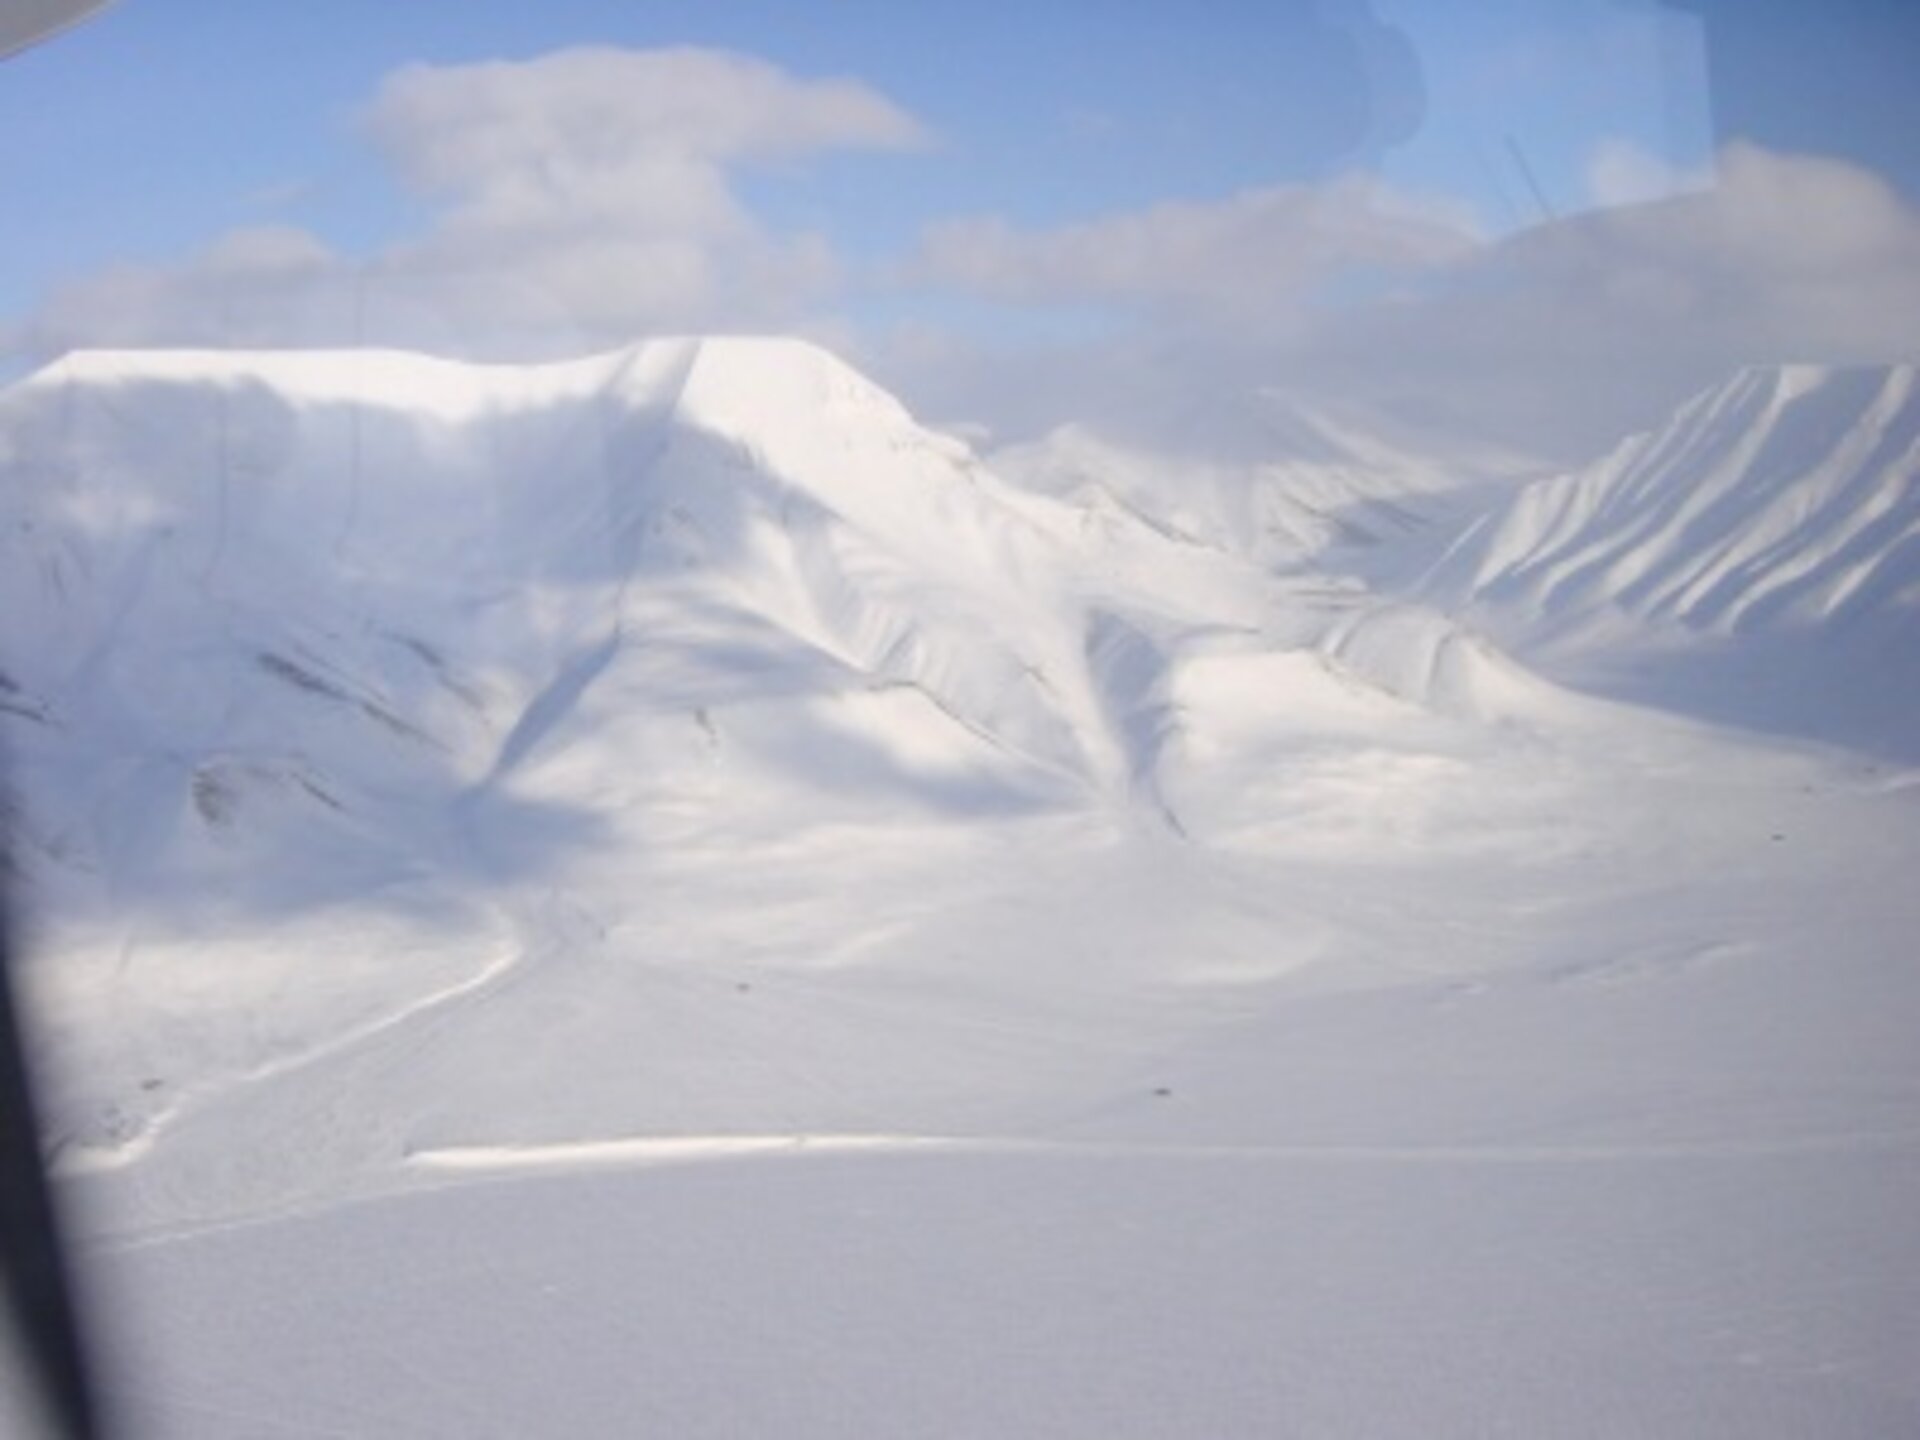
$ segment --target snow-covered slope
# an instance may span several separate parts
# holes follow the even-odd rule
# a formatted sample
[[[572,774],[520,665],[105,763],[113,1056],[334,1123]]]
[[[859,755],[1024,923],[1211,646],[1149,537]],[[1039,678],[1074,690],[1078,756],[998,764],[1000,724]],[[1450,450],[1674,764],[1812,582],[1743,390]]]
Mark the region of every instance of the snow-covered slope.
[[[1661,430],[1630,440],[1592,469],[1532,485],[1448,559],[1444,580],[1475,601],[1537,612],[1543,620],[1564,624],[1606,610],[1717,633],[1840,626],[1896,618],[1909,625],[1920,608],[1920,387],[1913,367],[1844,370],[1802,366],[1752,370],[1689,403]]]
[[[726,727],[713,714],[731,703],[787,702],[786,726],[847,730],[883,766],[886,741],[927,734],[928,764],[1080,780],[1095,763],[1042,678],[1078,655],[1058,540],[955,446],[916,428],[891,400],[820,352],[774,342],[657,343],[578,364],[522,369],[468,367],[403,355],[82,355],[53,367],[8,396],[1,659],[11,707],[81,752],[159,752],[194,770],[164,779],[216,826],[238,814],[237,792],[272,783],[327,823],[358,808],[343,788],[495,789],[568,722],[603,671],[643,680],[650,710],[677,712],[694,753]],[[1209,600],[1222,589],[1189,566]]]
[[[1585,471],[1533,483],[1462,537],[1434,571],[1426,593],[1557,672],[1714,710],[1719,717],[1889,744],[1920,732],[1920,383],[1912,366],[1849,369],[1794,366],[1751,369],[1687,404],[1663,429],[1631,439]]]
[[[1096,513],[1110,510],[1140,518],[1171,537],[1224,551],[1271,570],[1297,570],[1316,562],[1363,568],[1372,547],[1409,545],[1454,518],[1462,496],[1488,486],[1505,489],[1527,468],[1521,459],[1435,440],[1427,447],[1384,438],[1360,422],[1289,403],[1275,393],[1259,392],[1184,418],[1181,427],[1145,438],[1123,439],[1079,425],[1065,425],[1037,441],[998,450],[989,457],[994,470],[1025,487]]]

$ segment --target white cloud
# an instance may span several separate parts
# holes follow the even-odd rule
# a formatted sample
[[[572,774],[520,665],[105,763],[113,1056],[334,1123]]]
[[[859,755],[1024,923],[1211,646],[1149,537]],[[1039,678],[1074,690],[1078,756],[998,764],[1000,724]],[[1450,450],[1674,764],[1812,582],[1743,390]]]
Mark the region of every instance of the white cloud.
[[[1806,360],[1839,363],[1911,359],[1920,349],[1920,217],[1877,177],[1838,161],[1780,155],[1739,144],[1722,153],[1713,187],[1653,202],[1598,211],[1514,235],[1435,278],[1418,298],[1402,305],[1371,307],[1316,327],[1311,339],[1321,370],[1339,381],[1412,398],[1556,448],[1596,447],[1631,426],[1649,423],[1678,398],[1742,365]]]
[[[312,273],[331,267],[335,258],[330,250],[313,235],[296,227],[275,225],[255,227],[229,232],[214,243],[206,252],[205,259],[209,267],[238,274],[279,275]]]
[[[800,80],[750,57],[690,48],[643,52],[579,48],[527,62],[403,70],[385,81],[366,116],[366,128],[399,173],[441,208],[431,233],[385,257],[388,283],[418,277],[472,296],[510,336],[625,337],[648,330],[788,322],[831,289],[838,271],[822,238],[772,235],[753,219],[734,192],[736,172],[840,149],[899,150],[924,142],[915,119],[871,89],[847,80]]]
[[[172,344],[214,346],[285,343],[312,330],[318,315],[339,307],[330,302],[343,289],[343,262],[315,237],[294,227],[262,226],[230,232],[184,262],[171,265],[120,265],[57,288],[37,313],[9,338],[9,347],[42,356],[83,345],[101,347],[146,345],[160,339]]]
[[[408,182],[449,206],[442,223],[452,232],[540,231],[602,224],[630,231],[721,237],[748,223],[731,190],[729,169],[845,149],[904,149],[923,142],[924,134],[914,119],[868,87],[847,80],[799,81],[760,60],[697,48],[645,52],[576,48],[531,61],[404,69],[385,80],[366,116],[366,128]]]
[[[919,122],[877,92],[854,81],[799,79],[757,59],[717,51],[576,49],[522,62],[407,68],[386,79],[363,116],[363,131],[427,208],[427,229],[361,261],[330,256],[314,238],[286,229],[242,230],[175,265],[125,267],[66,286],[13,339],[42,354],[81,345],[157,343],[346,343],[360,339],[497,353],[564,352],[666,329],[792,325],[831,292],[840,274],[829,247],[817,234],[772,234],[742,204],[735,185],[744,169],[790,165],[833,150],[902,150],[925,142]]]
[[[1595,146],[1587,161],[1585,179],[1588,202],[1594,206],[1603,207],[1638,204],[1704,188],[1712,183],[1711,173],[1676,165],[1627,140],[1609,137]]]
[[[1047,231],[1020,231],[997,217],[952,221],[929,228],[908,274],[921,282],[963,290],[998,300],[1045,304],[1102,302],[1239,329],[1288,323],[1289,313],[1328,282],[1343,276],[1424,270],[1459,257],[1475,245],[1470,217],[1453,207],[1401,197],[1362,177],[1351,176],[1327,184],[1250,189],[1218,202],[1177,202]]]
[[[1087,414],[1135,415],[1156,374],[1170,406],[1268,382],[1375,403],[1412,418],[1478,431],[1570,458],[1653,421],[1686,394],[1745,364],[1808,360],[1845,363],[1914,358],[1920,351],[1920,217],[1877,177],[1836,160],[1779,155],[1741,145],[1724,152],[1710,188],[1587,213],[1488,242],[1353,181],[1303,192],[1268,192],[1210,207],[1173,206],[1037,234],[986,221],[932,232],[925,247],[924,274],[995,300],[1035,304],[1103,299],[1128,308],[1136,323],[1123,338],[1045,357],[1074,387],[1060,402]],[[1016,355],[971,359],[962,347],[937,348],[921,335],[901,365],[912,396],[947,414],[1032,416],[1035,375]],[[1390,284],[1353,285],[1354,269],[1386,271]]]

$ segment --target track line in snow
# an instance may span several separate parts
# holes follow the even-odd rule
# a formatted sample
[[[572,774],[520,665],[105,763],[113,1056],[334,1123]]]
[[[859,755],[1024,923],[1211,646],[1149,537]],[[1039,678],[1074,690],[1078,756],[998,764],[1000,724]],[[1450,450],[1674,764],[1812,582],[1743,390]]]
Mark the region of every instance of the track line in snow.
[[[1552,1145],[1425,1145],[1104,1143],[980,1136],[867,1133],[820,1133],[656,1136],[544,1144],[451,1146],[422,1149],[408,1155],[406,1164],[415,1170],[485,1174],[658,1166],[774,1156],[919,1153],[1021,1155],[1056,1158],[1292,1161],[1346,1163],[1522,1164],[1741,1159],[1920,1146],[1920,1129],[1741,1140],[1691,1140]]]
[[[360,1025],[307,1048],[298,1049],[247,1070],[209,1080],[181,1091],[171,1104],[154,1112],[137,1130],[113,1144],[71,1144],[59,1150],[53,1158],[53,1172],[61,1177],[99,1174],[125,1168],[149,1156],[161,1134],[200,1105],[220,1095],[304,1069],[382,1039],[402,1027],[491,990],[518,971],[528,955],[520,949],[506,949],[470,976],[419,996]]]
[[[1022,1142],[879,1133],[788,1134],[663,1136],[529,1145],[457,1146],[417,1150],[407,1157],[408,1165],[429,1170],[485,1172],[643,1166],[707,1161],[771,1154],[802,1154],[1026,1148]]]

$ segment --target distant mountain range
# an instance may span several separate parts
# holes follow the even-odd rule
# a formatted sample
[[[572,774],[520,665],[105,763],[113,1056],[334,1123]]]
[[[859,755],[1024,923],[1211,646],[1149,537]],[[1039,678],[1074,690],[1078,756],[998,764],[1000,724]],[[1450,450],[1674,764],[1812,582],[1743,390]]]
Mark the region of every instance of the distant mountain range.
[[[1181,825],[1162,772],[1212,726],[1191,679],[1269,653],[1318,657],[1260,685],[1332,691],[1358,677],[1424,704],[1452,626],[1311,570],[1324,546],[1414,529],[1437,478],[1404,457],[1270,468],[1236,498],[1221,475],[1196,479],[1068,438],[1057,443],[1095,474],[1083,484],[1012,484],[826,352],[795,341],[727,339],[652,342],[588,360],[536,367],[476,367],[399,353],[98,353],[70,356],[5,395],[0,518],[0,677],[28,792],[22,849],[117,888],[262,869],[262,841],[332,857],[344,889],[399,866],[450,865],[440,814],[456,803],[475,834],[487,805],[508,806],[497,845],[511,849],[537,828],[523,809],[561,773],[600,804],[635,769],[698,776],[723,752],[743,795],[798,787],[830,804],[903,803],[939,811],[1098,803]],[[1456,675],[1441,685],[1471,709]]]
[[[1568,683],[1746,722],[1887,745],[1920,716],[1920,496],[1915,372],[1794,369],[1747,371],[1589,469],[1523,486],[1289,412],[1296,453],[1215,463],[1148,454],[1076,428],[990,460],[916,422],[892,398],[823,350],[791,340],[658,340],[587,360],[533,367],[472,366],[399,353],[99,353],[70,356],[0,399],[0,706],[23,757],[20,853],[114,888],[262,869],[260,837],[331,854],[345,888],[404,863],[448,866],[445,810],[460,804],[469,845],[487,806],[503,806],[497,848],[524,845],[540,803],[607,795],[635,769],[697,776],[724,752],[737,796],[798,790],[830,804],[906,804],[944,813],[1111,804],[1179,828],[1208,822],[1193,757],[1224,743],[1265,746],[1249,714],[1281,726],[1341,705],[1345,685],[1466,718],[1552,711],[1567,699],[1496,647]],[[1415,583],[1405,576],[1455,532],[1447,553]]]

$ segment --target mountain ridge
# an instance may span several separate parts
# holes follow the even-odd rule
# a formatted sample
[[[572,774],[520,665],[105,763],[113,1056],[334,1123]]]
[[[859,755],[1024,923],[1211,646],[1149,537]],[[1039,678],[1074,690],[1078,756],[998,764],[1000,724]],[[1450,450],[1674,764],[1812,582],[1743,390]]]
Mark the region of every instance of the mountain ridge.
[[[1666,425],[1629,438],[1592,466],[1534,482],[1466,529],[1411,590],[1563,683],[1733,726],[1837,744],[1903,760],[1920,757],[1920,372],[1912,365],[1856,366],[1750,366],[1680,407]]]
[[[1802,365],[1748,368],[1682,406],[1665,426],[1629,439],[1591,467],[1535,482],[1455,544],[1434,572],[1434,587],[1457,603],[1516,611],[1531,605],[1546,622],[1562,625],[1605,607],[1648,621],[1728,634],[1777,622],[1806,627],[1856,616],[1880,599],[1909,605],[1920,592],[1920,489],[1920,390],[1914,366],[1829,367]]]
[[[1376,684],[1408,705],[1474,710],[1473,686],[1432,689],[1427,668],[1387,652],[1433,645],[1431,615],[1387,645],[1350,646],[1349,622],[1378,603],[1356,584],[1286,576],[1118,509],[1085,507],[1007,482],[960,440],[925,429],[887,392],[808,342],[728,337],[645,342],[581,360],[533,366],[477,366],[396,352],[101,352],[61,361],[0,397],[10,483],[0,498],[0,650],[12,716],[40,731],[23,741],[42,759],[41,811],[65,815],[68,851],[137,870],[138,844],[107,840],[93,820],[128,767],[189,852],[245,823],[245,795],[270,790],[325,828],[352,828],[399,796],[431,809],[471,792],[527,800],[576,745],[611,766],[636,745],[698,767],[723,749],[775,787],[852,780],[939,806],[1109,804],[1179,828],[1185,735],[1199,722],[1179,700],[1188,667],[1226,651],[1319,649],[1330,666],[1297,672],[1307,685]],[[590,812],[593,790],[568,779],[566,806]]]

